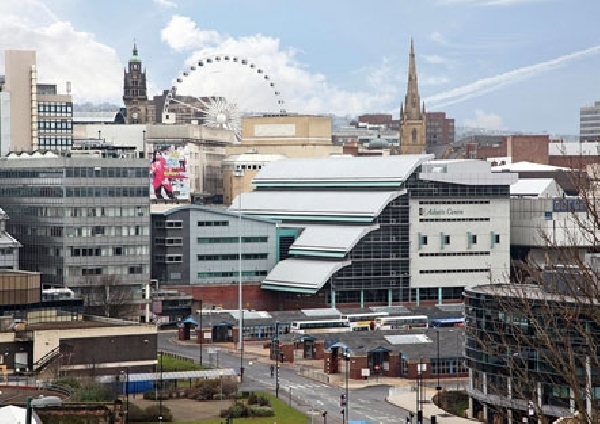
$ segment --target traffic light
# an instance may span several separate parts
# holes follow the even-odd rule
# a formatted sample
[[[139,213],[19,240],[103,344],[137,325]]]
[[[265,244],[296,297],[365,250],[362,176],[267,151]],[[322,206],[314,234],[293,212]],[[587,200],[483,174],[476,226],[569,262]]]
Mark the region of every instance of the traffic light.
[[[340,406],[346,406],[347,404],[347,399],[345,394],[341,394],[340,397]]]
[[[430,423],[432,424],[436,424],[436,417],[435,415],[431,415],[430,419]]]
[[[419,424],[423,424],[423,412],[422,410],[418,410],[417,413],[417,423]]]

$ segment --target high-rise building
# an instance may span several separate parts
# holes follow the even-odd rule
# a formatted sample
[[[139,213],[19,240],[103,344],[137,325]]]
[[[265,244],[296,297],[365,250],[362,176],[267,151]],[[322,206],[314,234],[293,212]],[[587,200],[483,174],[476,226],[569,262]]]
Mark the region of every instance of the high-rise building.
[[[149,281],[150,269],[150,199],[148,175],[148,160],[137,157],[135,151],[113,151],[104,155],[95,150],[78,152],[74,150],[61,156],[54,154],[12,154],[0,160],[0,204],[11,218],[6,224],[6,230],[21,242],[20,269],[41,273],[44,286],[69,287],[88,301],[107,282],[128,287],[141,286]]]
[[[425,152],[426,148],[426,116],[424,103],[421,110],[419,91],[418,88],[418,79],[416,69],[414,45],[414,41],[411,39],[411,48],[409,56],[409,67],[407,91],[404,102],[401,106],[400,113],[400,154],[421,154]]]
[[[130,124],[142,124],[147,123],[147,100],[146,73],[142,66],[142,62],[138,55],[137,43],[134,43],[132,56],[128,62],[128,66],[124,70],[123,101],[126,107],[127,112],[126,121]]]
[[[1,144],[0,153],[13,152],[29,152],[37,150],[65,150],[72,146],[72,96],[68,93],[70,89],[67,83],[67,94],[59,94],[55,84],[38,84],[37,78],[36,55],[35,51],[7,50],[5,54],[5,78],[4,87],[1,91],[8,93],[0,96],[0,121],[3,129],[0,129]],[[11,144],[5,148],[7,138]]]
[[[593,106],[585,106],[580,108],[580,141],[597,140],[600,136],[600,101],[596,101]]]

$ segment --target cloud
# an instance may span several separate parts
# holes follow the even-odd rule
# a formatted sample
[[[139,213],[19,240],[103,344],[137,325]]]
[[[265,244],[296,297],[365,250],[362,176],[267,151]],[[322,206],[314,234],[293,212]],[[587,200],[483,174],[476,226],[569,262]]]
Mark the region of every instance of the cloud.
[[[222,37],[215,31],[207,31],[199,29],[194,21],[188,17],[176,15],[171,18],[167,26],[161,30],[161,40],[167,43],[173,49],[179,52],[191,50],[205,46],[214,46],[222,41]]]
[[[475,119],[467,119],[463,122],[465,127],[494,130],[500,130],[504,129],[503,124],[502,118],[498,115],[491,113],[486,114],[483,110],[477,109],[475,112]]]
[[[432,107],[439,108],[458,103],[496,91],[506,86],[514,84],[544,73],[558,68],[570,62],[599,54],[600,52],[600,45],[569,54],[550,60],[531,65],[526,66],[493,76],[480,79],[472,83],[431,96],[424,100],[430,109]]]
[[[257,112],[286,110],[290,112],[309,113],[357,114],[372,110],[385,110],[398,98],[397,69],[392,60],[384,57],[377,65],[359,70],[369,88],[365,90],[350,91],[331,84],[323,74],[309,69],[298,59],[299,52],[292,48],[281,48],[280,39],[259,34],[236,37],[201,28],[189,17],[175,15],[161,32],[161,38],[172,50],[189,53],[186,62],[187,69],[180,72],[182,83],[176,83],[178,94],[200,96],[220,95],[237,104],[241,110]],[[206,59],[217,56],[222,60],[207,63]],[[246,65],[242,65],[242,59],[248,60]],[[197,66],[200,60],[204,66]],[[183,77],[183,71],[189,75]],[[232,60],[238,58],[237,63]]]
[[[176,8],[177,6],[178,5],[174,2],[170,0],[154,0],[154,3],[160,6],[171,8]]]
[[[41,2],[34,0],[7,0],[3,6],[3,12],[0,16],[0,52],[11,49],[36,50],[37,57],[38,78],[40,82],[56,83],[60,92],[65,92],[67,80],[72,83],[72,92],[75,102],[88,101],[111,101],[122,96],[122,66],[115,50],[97,41],[92,34],[76,30],[69,22],[63,21]],[[4,72],[4,55],[0,53],[0,74]]]
[[[435,64],[442,64],[447,63],[450,61],[449,60],[439,55],[422,55],[420,58],[424,60],[425,62]]]

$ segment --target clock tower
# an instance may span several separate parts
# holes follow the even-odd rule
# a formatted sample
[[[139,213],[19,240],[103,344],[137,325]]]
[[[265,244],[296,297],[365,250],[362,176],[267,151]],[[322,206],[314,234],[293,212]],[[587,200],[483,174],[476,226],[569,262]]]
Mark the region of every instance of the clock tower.
[[[138,51],[136,43],[134,41],[133,52],[132,56],[128,62],[128,66],[124,70],[123,102],[126,108],[126,122],[129,124],[143,124],[147,123],[147,100],[146,73],[142,66],[142,62],[138,55]]]
[[[401,106],[400,113],[400,154],[421,154],[426,152],[426,122],[425,105],[423,104],[421,109],[415,60],[414,43],[411,38],[411,46],[409,58],[408,83],[407,90],[404,102]]]

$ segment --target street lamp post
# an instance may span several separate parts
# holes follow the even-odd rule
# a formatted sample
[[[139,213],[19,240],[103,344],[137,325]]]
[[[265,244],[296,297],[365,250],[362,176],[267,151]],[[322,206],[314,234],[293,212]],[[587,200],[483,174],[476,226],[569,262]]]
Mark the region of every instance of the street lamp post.
[[[221,371],[219,371],[220,381],[220,397],[219,395],[220,403],[220,411],[224,410],[223,409],[223,372]]]
[[[440,330],[436,328],[437,338],[437,365],[436,369],[437,373],[437,384],[436,391],[441,391],[440,378],[441,365],[440,362],[440,337],[439,339],[440,334]]]
[[[349,391],[349,374],[350,352],[349,354],[348,349],[346,346],[346,351],[344,352],[343,357],[346,363],[345,390],[345,422],[349,422],[349,395],[348,397]]]
[[[325,410],[322,414],[323,420],[323,424],[327,424],[327,416],[328,412],[326,411]]]
[[[238,215],[239,237],[238,250],[239,272],[238,295],[239,317],[239,347],[242,359],[243,361],[243,315],[242,311],[243,307],[242,290],[242,235],[242,181],[243,173],[241,170],[237,170],[234,175],[239,179],[238,208]],[[240,371],[240,378],[243,379],[243,367]]]
[[[199,341],[199,364],[202,368],[203,364],[203,341],[204,337],[203,326],[203,302],[204,301],[200,300],[199,321],[199,329],[198,333]]]
[[[162,394],[163,382],[162,378],[163,376],[162,372],[163,372],[162,356],[162,352],[159,352],[160,364],[160,378],[159,389],[160,391],[158,396],[159,398],[159,422],[162,422]]]

